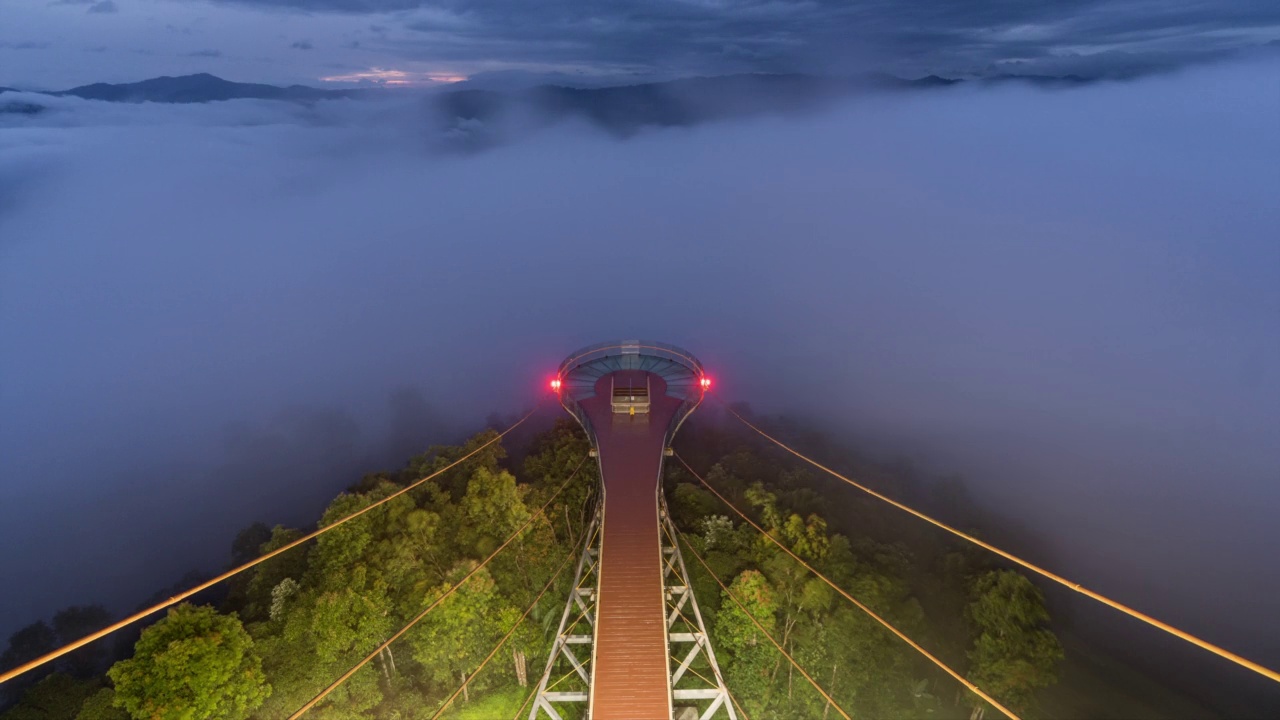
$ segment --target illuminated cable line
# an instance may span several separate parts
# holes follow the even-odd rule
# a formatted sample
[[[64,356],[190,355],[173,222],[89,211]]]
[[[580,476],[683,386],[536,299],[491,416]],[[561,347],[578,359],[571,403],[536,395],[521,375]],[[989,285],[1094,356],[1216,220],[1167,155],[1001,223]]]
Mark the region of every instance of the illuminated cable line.
[[[691,467],[678,453],[676,457],[686,469],[720,500],[765,537],[806,569],[860,609],[964,686],[1013,720],[1021,720],[1018,716],[914,641],[801,558],[771,535],[722,495]]]
[[[1022,567],[1163,631],[1276,682],[1280,682],[1280,673],[1243,657],[1087,588],[944,523],[858,483],[795,450],[748,421],[730,407],[727,402],[717,396],[728,411],[748,427],[788,452],[829,474],[870,495],[952,534],[1002,557]]]
[[[238,574],[283,553],[366,513],[416,488],[466,461],[502,438],[527,420],[542,407],[540,402],[530,412],[498,435],[450,464],[382,499],[272,551],[221,574],[196,586],[140,611],[106,627],[61,647],[49,653],[0,674],[1,684],[134,623],[154,613],[171,606]]]
[[[516,530],[481,562],[416,616],[407,624],[295,712],[289,716],[289,720],[296,720],[321,701],[403,635],[425,616],[451,596],[463,585],[482,569],[527,529],[539,515],[543,513],[576,476],[586,459],[584,456],[565,481],[537,512],[531,514],[528,520]]]
[[[804,677],[845,720],[853,720],[850,716],[792,656],[768,633],[760,623],[730,591],[722,581],[716,576],[707,563],[682,533],[677,529],[676,534],[684,541],[686,546],[710,576],[733,602],[766,638]]]
[[[436,720],[449,708],[458,695],[465,691],[467,686],[487,665],[503,647],[533,610],[552,585],[560,576],[571,559],[577,556],[577,552],[569,552],[556,572],[521,616],[488,655],[470,675],[466,676],[462,684],[429,719]]]

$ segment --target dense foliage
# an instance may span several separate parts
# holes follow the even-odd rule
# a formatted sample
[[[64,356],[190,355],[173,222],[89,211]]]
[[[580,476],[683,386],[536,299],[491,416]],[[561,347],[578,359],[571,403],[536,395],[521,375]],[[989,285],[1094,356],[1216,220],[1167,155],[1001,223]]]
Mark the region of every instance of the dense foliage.
[[[466,678],[468,690],[449,711],[449,717],[512,717],[537,681],[570,579],[562,575],[492,664],[475,674],[483,658],[513,626],[580,541],[599,482],[583,433],[565,420],[534,439],[520,468],[512,468],[501,442],[407,494],[236,577],[219,597],[179,606],[132,638],[132,654],[108,668],[110,646],[85,648],[47,672],[25,679],[22,698],[0,720],[271,720],[287,717],[432,603],[441,601],[420,623],[316,706],[308,716],[320,720],[429,719]],[[821,502],[822,483],[743,439],[703,429],[690,444],[691,460],[712,484],[779,541],[858,598],[1014,707],[1034,715],[1036,690],[1054,682],[1061,652],[1039,592],[1025,577],[936,537],[917,534],[890,544],[862,519],[855,504]],[[830,708],[760,632],[770,633],[856,717],[962,717],[981,713],[981,704],[776,547],[682,470],[668,462],[665,493],[680,533],[743,606],[739,607],[689,552],[687,562],[728,686],[751,718],[834,718]],[[396,472],[372,473],[333,500],[317,523],[322,527],[391,495],[494,438],[490,430],[457,447],[435,446]],[[13,636],[3,664],[18,663],[107,623],[106,611],[94,606],[70,608]],[[254,524],[232,543],[233,565],[290,543],[307,530]],[[459,586],[462,579],[527,522],[516,540]]]
[[[860,601],[1024,717],[1037,715],[1036,690],[1055,683],[1063,649],[1047,626],[1049,618],[1041,592],[1022,574],[998,568],[989,558],[938,534],[919,534],[909,524],[874,527],[864,522],[863,509],[848,488],[827,486],[765,448],[704,426],[684,443],[706,481],[772,537]],[[751,718],[803,719],[836,716],[823,698],[744,615],[743,607],[855,718],[981,717],[987,709],[983,703],[777,547],[675,462],[667,466],[666,489],[672,515],[690,549],[688,563],[719,660],[733,694]],[[883,508],[875,508],[877,520],[883,523]],[[893,543],[875,536],[904,538]],[[710,573],[729,588],[726,593]]]
[[[517,479],[499,442],[440,477],[235,578],[215,606],[180,604],[137,636],[131,658],[118,661],[104,674],[105,648],[74,654],[47,673],[25,683],[21,700],[0,717],[4,720],[229,720],[286,718],[448,590],[520,527],[529,524],[520,536],[394,645],[346,682],[307,716],[319,719],[429,718],[513,625],[577,543],[599,480],[594,464],[585,462],[588,446],[582,433],[566,420],[535,439]],[[510,693],[520,677],[536,676],[540,669],[527,667],[545,654],[547,624],[557,619],[566,589],[552,588],[502,654],[467,686],[473,706],[492,693],[505,716],[512,714],[528,692]],[[370,474],[331,503],[317,524],[321,527],[384,498],[495,438],[488,430],[459,447],[434,446],[396,472]],[[108,622],[105,610],[93,607],[63,610],[50,624],[38,622],[15,634],[3,659],[5,667],[33,658]],[[305,530],[256,524],[243,530],[232,545],[232,562],[238,564],[297,539]],[[562,487],[562,491],[543,513],[539,510]]]
[[[133,658],[116,663],[108,673],[115,686],[114,704],[136,718],[152,718],[156,720],[186,720],[190,718],[218,717],[228,720],[244,720],[272,693],[261,668],[261,659],[254,651],[254,643],[235,615],[221,615],[211,607],[182,604],[173,608],[165,619],[143,631]]]

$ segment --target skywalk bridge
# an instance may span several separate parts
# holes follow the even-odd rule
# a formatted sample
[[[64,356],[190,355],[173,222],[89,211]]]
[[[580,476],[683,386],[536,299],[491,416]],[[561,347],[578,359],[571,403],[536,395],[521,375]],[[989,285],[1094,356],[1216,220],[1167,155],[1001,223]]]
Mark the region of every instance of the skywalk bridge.
[[[702,400],[708,382],[699,360],[678,347],[653,342],[625,341],[589,346],[569,357],[559,368],[556,383],[562,405],[580,422],[591,441],[602,475],[602,499],[577,568],[575,580],[529,718],[560,720],[564,704],[586,704],[586,716],[594,720],[659,720],[724,717],[738,720],[708,638],[661,493],[663,459],[678,428]]]

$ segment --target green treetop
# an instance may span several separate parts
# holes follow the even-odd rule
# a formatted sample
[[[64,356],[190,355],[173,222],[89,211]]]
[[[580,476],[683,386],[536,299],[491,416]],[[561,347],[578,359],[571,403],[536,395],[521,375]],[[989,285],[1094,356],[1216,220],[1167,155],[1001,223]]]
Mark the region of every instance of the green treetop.
[[[218,718],[222,720],[244,720],[271,694],[252,640],[236,615],[222,615],[206,605],[198,607],[183,603],[171,609],[166,618],[143,631],[136,645],[133,659],[118,662],[108,673],[116,688],[114,702],[136,720],[199,720],[205,718]]]

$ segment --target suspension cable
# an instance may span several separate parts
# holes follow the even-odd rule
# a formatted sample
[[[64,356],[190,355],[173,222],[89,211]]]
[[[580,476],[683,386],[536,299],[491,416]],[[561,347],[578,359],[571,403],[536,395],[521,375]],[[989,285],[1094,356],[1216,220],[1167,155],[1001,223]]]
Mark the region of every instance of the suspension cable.
[[[384,504],[418,487],[471,458],[521,425],[541,408],[542,402],[540,401],[531,411],[499,434],[457,460],[444,467],[384,498],[278,548],[169,598],[135,613],[119,621],[28,662],[0,674],[0,684],[50,662],[88,644],[188,598],[219,583],[319,536]]]
[[[725,401],[717,396],[720,401],[731,414],[748,427],[786,451],[815,467],[876,498],[1035,573],[1165,632],[1274,681],[1280,682],[1280,672],[1275,671],[1121,603],[1056,574],[942,522],[856,482],[792,448],[764,431],[744,418]]]
[[[552,503],[576,476],[586,459],[584,456],[565,481],[536,513],[531,513],[527,520],[481,562],[413,618],[410,622],[377,647],[369,654],[290,716],[288,720],[296,720],[321,701],[403,635],[425,616],[451,596],[464,584],[482,569],[527,529],[537,517],[546,511]]]
[[[470,675],[466,676],[462,684],[431,717],[431,720],[436,720],[449,708],[458,695],[465,691],[467,686],[487,665],[503,647],[533,610],[552,585],[560,576],[571,559],[575,557],[578,553],[571,551],[565,558],[555,573],[516,622],[474,671]]]
[[[805,678],[840,715],[847,720],[852,720],[850,716],[829,694],[764,628],[759,621],[755,618],[712,570],[707,563],[683,534],[677,529],[676,534],[699,562],[710,576],[719,586],[723,591],[764,636]]]
[[[674,455],[686,469],[720,500],[766,538],[781,549],[798,563],[903,641],[945,672],[1012,720],[1021,720],[1018,716],[925,649],[815,568],[808,563],[766,531],[720,493],[692,468],[679,454]]]

